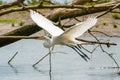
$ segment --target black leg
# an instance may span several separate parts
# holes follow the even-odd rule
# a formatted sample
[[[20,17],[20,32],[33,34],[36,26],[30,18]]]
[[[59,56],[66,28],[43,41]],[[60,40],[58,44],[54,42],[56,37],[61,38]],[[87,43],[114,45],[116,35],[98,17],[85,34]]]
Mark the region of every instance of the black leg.
[[[67,46],[75,50],[85,61],[87,61],[86,57],[79,52],[78,48],[73,45],[69,45],[71,46]]]
[[[81,48],[77,43],[77,46],[75,46],[86,58],[90,60],[90,59],[84,52],[79,49]]]

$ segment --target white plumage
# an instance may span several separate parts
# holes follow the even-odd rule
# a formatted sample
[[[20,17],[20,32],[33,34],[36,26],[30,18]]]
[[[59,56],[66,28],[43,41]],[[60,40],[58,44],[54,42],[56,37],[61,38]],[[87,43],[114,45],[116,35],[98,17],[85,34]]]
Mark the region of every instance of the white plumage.
[[[53,24],[51,21],[44,17],[40,14],[34,11],[30,10],[30,14],[33,21],[39,26],[48,32],[53,36],[57,36],[63,33],[64,31],[58,27],[54,25]]]
[[[47,37],[45,37],[44,36],[45,40],[44,46],[48,48],[53,47],[55,45],[64,45],[77,44],[81,44],[82,42],[76,40],[75,38],[79,37],[80,36],[93,26],[95,25],[97,21],[96,17],[92,17],[86,18],[88,19],[82,22],[80,22],[73,26],[71,28],[64,32],[63,30],[58,27],[54,25],[53,24],[51,21],[44,17],[40,14],[32,10],[30,10],[30,14],[33,21],[39,26],[48,32],[52,35],[52,38],[51,39]]]

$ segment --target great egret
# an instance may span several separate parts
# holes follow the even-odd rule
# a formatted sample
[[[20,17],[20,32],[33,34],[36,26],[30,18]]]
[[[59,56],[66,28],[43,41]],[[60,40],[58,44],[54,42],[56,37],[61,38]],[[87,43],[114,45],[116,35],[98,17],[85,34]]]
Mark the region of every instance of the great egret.
[[[46,41],[43,43],[44,47],[49,48],[50,51],[55,45],[65,45],[70,47],[76,50],[77,54],[78,52],[80,56],[87,61],[87,59],[89,59],[89,57],[87,57],[87,55],[82,52],[77,46],[76,48],[76,44],[80,44],[85,43],[77,40],[75,39],[77,38],[87,31],[89,29],[96,24],[97,20],[96,17],[88,17],[86,21],[77,23],[77,24],[73,26],[69,29],[66,31],[64,31],[58,27],[54,25],[51,21],[44,17],[40,14],[39,13],[32,10],[30,10],[30,15],[33,21],[40,27],[47,31],[47,32],[51,34],[51,38],[50,38],[46,36],[45,36],[42,38]],[[83,54],[80,54],[81,53]]]

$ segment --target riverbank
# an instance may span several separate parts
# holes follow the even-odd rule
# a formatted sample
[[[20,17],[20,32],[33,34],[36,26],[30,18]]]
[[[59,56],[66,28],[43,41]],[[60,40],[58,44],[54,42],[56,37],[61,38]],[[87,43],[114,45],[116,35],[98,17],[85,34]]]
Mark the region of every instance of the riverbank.
[[[24,25],[28,24],[33,23],[33,22],[30,17],[28,12],[13,12],[15,13],[11,13],[3,16],[0,16],[1,19],[15,19],[15,22],[14,23],[4,22],[0,22],[0,35],[4,34],[8,32],[21,27],[23,25]],[[110,35],[120,36],[120,26],[119,28],[120,22],[119,24],[120,20],[120,19],[115,19],[113,18],[111,13],[110,13],[106,15],[105,15],[100,18],[99,18],[97,23],[91,30],[103,32]],[[47,10],[41,10],[41,14],[42,13],[46,15],[47,15],[51,12],[53,11]],[[88,16],[83,16],[85,17],[79,17],[76,19],[82,20],[86,18]],[[102,13],[98,13],[90,15],[91,16],[96,16]],[[77,23],[75,20],[72,20],[70,23],[70,24]],[[94,33],[97,34],[98,36],[102,36],[101,35],[100,33]],[[64,20],[64,21],[61,22],[63,23],[67,21],[68,20]],[[22,25],[21,24],[22,22]]]

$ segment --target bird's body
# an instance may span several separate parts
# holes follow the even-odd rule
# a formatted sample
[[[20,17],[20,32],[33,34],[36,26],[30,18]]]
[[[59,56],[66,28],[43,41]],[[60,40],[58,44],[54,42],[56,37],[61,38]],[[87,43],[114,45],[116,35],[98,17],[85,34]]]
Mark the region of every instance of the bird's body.
[[[30,14],[33,21],[39,26],[51,34],[51,38],[50,38],[46,36],[44,36],[44,41],[45,39],[44,45],[43,43],[44,47],[51,49],[50,48],[55,46],[56,45],[64,45],[69,46],[77,44],[79,44],[84,43],[75,39],[77,38],[87,31],[89,29],[96,24],[97,20],[95,17],[91,17],[87,18],[87,20],[83,22],[80,22],[73,26],[69,29],[66,31],[64,31],[58,27],[54,25],[53,25],[51,21],[44,17],[40,14],[32,10],[30,10]]]

